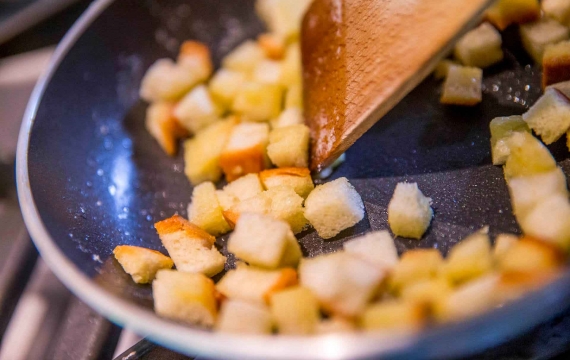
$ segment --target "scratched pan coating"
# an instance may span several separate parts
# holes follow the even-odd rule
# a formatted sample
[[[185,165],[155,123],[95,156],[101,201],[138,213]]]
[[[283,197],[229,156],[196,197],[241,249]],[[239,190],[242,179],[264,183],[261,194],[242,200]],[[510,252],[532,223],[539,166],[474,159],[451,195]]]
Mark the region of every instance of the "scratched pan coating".
[[[112,249],[119,244],[140,245],[164,252],[152,224],[176,213],[185,216],[192,188],[183,174],[183,156],[168,157],[144,129],[144,116],[147,105],[138,99],[138,89],[145,70],[159,57],[175,57],[180,41],[193,38],[209,45],[216,65],[235,46],[263,31],[263,26],[254,14],[252,1],[197,0],[168,2],[124,0],[112,3],[95,18],[54,68],[41,96],[28,113],[31,136],[22,131],[21,140],[29,141],[26,165],[25,147],[19,154],[19,179],[28,169],[29,187],[20,179],[20,194],[27,223],[42,255],[67,285],[86,301],[116,322],[129,325],[162,343],[187,353],[202,352],[213,356],[270,358],[279,356],[289,358],[332,357],[324,353],[316,353],[296,343],[254,350],[256,343],[249,339],[252,349],[223,346],[230,341],[219,335],[219,348],[209,346],[212,339],[194,341],[203,331],[153,318],[150,286],[135,285],[112,257]],[[488,123],[493,117],[521,114],[540,96],[540,73],[521,49],[515,29],[508,29],[505,34],[506,59],[501,64],[485,70],[483,103],[470,109],[439,105],[442,84],[430,78],[426,80],[346,152],[346,160],[330,179],[346,176],[362,196],[368,214],[360,224],[325,242],[312,229],[302,233],[300,241],[305,256],[313,256],[338,250],[345,240],[372,230],[388,229],[386,209],[397,181],[417,182],[423,193],[432,198],[435,215],[430,228],[420,241],[395,238],[399,252],[418,247],[439,249],[445,254],[451,246],[473,231],[488,224],[492,236],[502,232],[521,233],[512,214],[506,185],[500,167],[491,166]],[[398,349],[372,344],[358,346],[358,340],[336,342],[345,348],[344,357],[378,354],[406,354],[421,357],[465,354],[501,341],[554,315],[568,304],[568,279],[566,274],[558,283],[514,305],[468,322],[431,330],[416,337]],[[549,147],[566,173],[570,170],[566,148],[561,140]],[[54,249],[67,258],[64,271],[55,262]],[[40,218],[35,218],[26,203],[26,195],[30,195]],[[173,328],[181,334],[190,328],[187,342],[174,337]],[[224,255],[227,236],[216,241]],[[74,279],[78,276],[88,279],[82,289]],[[42,224],[47,234],[36,232],[34,224]],[[447,341],[452,335],[459,340],[451,347]],[[105,7],[111,1],[99,0],[95,6]],[[234,259],[230,253],[227,267],[233,266]],[[145,317],[134,318],[132,308]]]

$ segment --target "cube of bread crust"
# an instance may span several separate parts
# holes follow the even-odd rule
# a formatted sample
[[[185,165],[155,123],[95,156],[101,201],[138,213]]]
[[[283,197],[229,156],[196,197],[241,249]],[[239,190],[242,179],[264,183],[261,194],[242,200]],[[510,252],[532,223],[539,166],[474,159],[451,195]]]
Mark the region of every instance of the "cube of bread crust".
[[[530,134],[525,132],[515,132],[508,138],[508,145],[510,150],[510,154],[504,166],[504,173],[507,180],[519,176],[529,176],[552,171],[556,169],[556,162],[547,148],[537,139]]]
[[[416,183],[398,183],[388,206],[388,220],[390,228],[395,235],[409,238],[420,239],[428,228],[433,216],[433,211],[430,206],[431,204],[431,198],[426,197],[419,189]]]
[[[550,244],[528,237],[524,237],[509,247],[501,257],[498,263],[498,268],[504,272],[529,272],[533,273],[552,270],[562,266],[564,262],[564,254],[560,249]]]
[[[433,313],[436,314],[440,312],[440,305],[452,291],[452,286],[445,278],[436,278],[434,279],[427,279],[411,283],[403,288],[401,291],[401,298],[405,301],[422,304]]]
[[[351,317],[360,313],[375,293],[384,277],[385,272],[361,259],[342,252],[337,252],[332,254],[322,255],[312,258],[302,258],[299,267],[300,284],[310,289],[320,302],[322,308],[327,312],[343,316]]]
[[[510,234],[499,234],[495,239],[495,243],[493,249],[493,256],[495,263],[499,262],[504,255],[512,246],[518,242],[519,238],[518,236]]]
[[[244,266],[242,265],[233,270],[228,271],[216,285],[217,290],[224,296],[232,300],[241,300],[261,304],[268,303],[271,295],[275,292],[297,284],[297,272],[291,268],[284,268],[276,270],[267,270],[258,268],[251,266]]]
[[[305,217],[316,230],[320,237],[327,239],[335,236],[343,230],[355,225],[364,218],[364,205],[360,196],[346,178],[342,177],[333,181],[317,186],[309,195],[305,201]]]
[[[152,135],[162,148],[168,155],[173,156],[177,153],[178,146],[177,140],[184,137],[188,136],[188,131],[180,125],[176,118],[172,114],[173,104],[168,102],[155,102],[148,107],[146,112],[145,125],[148,132]]]
[[[427,317],[427,313],[425,307],[421,304],[397,300],[389,300],[370,305],[361,315],[359,319],[360,327],[367,331],[389,330],[418,330],[425,324]]]
[[[230,118],[223,121],[217,122],[209,126],[202,130],[192,138],[184,142],[184,150],[185,174],[193,185],[197,185],[205,181],[210,181],[217,182],[221,177],[222,171],[219,162],[222,150],[230,136],[233,128],[236,124],[236,118]]]
[[[137,246],[121,245],[114,248],[113,252],[114,256],[128,274],[132,276],[133,280],[137,283],[149,283],[154,279],[158,270],[163,269],[170,269],[174,264],[170,258],[157,251]]]
[[[570,26],[570,3],[566,0],[542,0],[541,5],[543,12],[549,17],[566,26]]]
[[[443,275],[451,282],[456,284],[465,282],[474,279],[491,271],[493,267],[493,257],[492,259],[490,240],[488,234],[481,231],[477,231],[453,246],[450,251],[442,268]]]
[[[332,316],[326,319],[323,319],[317,324],[316,329],[316,334],[325,334],[348,333],[353,332],[357,330],[356,325],[353,320],[344,317],[338,316]]]
[[[253,71],[252,78],[253,82],[261,84],[268,84],[279,85],[282,77],[282,62],[268,59],[264,59],[258,63]]]
[[[266,149],[269,139],[269,128],[268,124],[262,123],[240,123],[234,127],[224,148],[219,159],[219,163],[229,182],[233,181],[242,176],[251,173],[257,173],[269,166],[266,153]]]
[[[485,22],[465,35],[455,44],[454,55],[463,65],[484,68],[503,60],[503,52],[501,48],[502,41],[500,33],[489,23]]]
[[[272,330],[272,320],[270,311],[266,306],[239,300],[228,300],[223,302],[219,314],[216,324],[215,329],[221,332],[241,334],[270,334]]]
[[[513,211],[517,219],[522,219],[537,205],[549,197],[558,194],[567,196],[568,192],[566,184],[566,176],[559,167],[549,172],[542,173],[535,175],[516,177],[509,180],[508,184]]]
[[[546,18],[538,21],[526,24],[520,26],[520,33],[523,46],[529,55],[533,58],[536,63],[541,64],[542,62],[544,51],[547,45],[569,39],[569,30],[559,23],[551,19]]]
[[[342,245],[345,252],[351,255],[359,257],[368,262],[384,270],[390,270],[397,264],[399,259],[396,247],[394,241],[388,231],[383,230],[367,233],[366,235],[347,241]]]
[[[570,127],[570,100],[555,89],[548,89],[523,116],[528,125],[536,134],[540,136],[545,144],[551,144],[560,138]]]
[[[281,86],[267,83],[251,82],[245,82],[238,90],[232,103],[231,110],[237,114],[241,115],[245,121],[264,122],[278,116],[283,107],[283,90]]]
[[[403,254],[400,260],[392,270],[389,277],[389,286],[393,291],[398,292],[403,288],[408,285],[419,281],[433,278],[438,274],[443,263],[443,259],[440,253],[437,249],[414,249],[408,251]]]
[[[282,111],[278,117],[270,121],[272,129],[273,129],[295,125],[300,125],[304,124],[304,120],[302,110],[297,107],[290,107]]]
[[[302,85],[300,82],[299,84],[295,84],[288,87],[285,96],[285,109],[293,108],[293,107],[303,109],[303,94]],[[304,124],[304,119],[303,122]]]
[[[215,289],[213,281],[202,274],[192,273],[186,273],[173,270],[163,270],[158,271],[156,278],[152,284],[154,303],[154,310],[158,315],[192,324],[206,326],[210,326],[214,325],[217,315],[217,304],[215,296]]]
[[[440,101],[443,104],[471,106],[476,105],[482,101],[482,70],[474,67],[458,66],[451,65],[449,71],[443,86],[443,92]]]
[[[208,89],[212,97],[216,103],[220,104],[225,108],[230,107],[239,89],[246,80],[247,77],[244,73],[237,71],[221,68],[213,76],[208,85]]]
[[[521,24],[536,20],[540,18],[540,6],[538,0],[497,0],[495,4],[488,9],[485,14],[485,18],[500,30],[504,30],[509,25],[514,23]]]
[[[438,63],[434,71],[433,76],[437,79],[444,79],[447,77],[449,70],[451,66],[457,66],[461,64],[449,59],[444,59]]]
[[[213,68],[210,51],[207,45],[196,41],[188,40],[183,42],[180,48],[177,63],[181,66],[187,68],[188,70],[198,74],[202,81],[207,79],[212,74]]]
[[[272,316],[275,321],[277,329],[280,334],[299,335],[306,335],[315,333],[320,317],[319,304],[317,299],[313,293],[308,288],[300,286],[295,286],[273,293],[270,298],[270,307]]]
[[[198,85],[182,98],[175,107],[173,113],[177,120],[189,131],[196,134],[198,131],[219,120],[223,110],[214,102],[205,85]]]
[[[570,206],[566,195],[555,194],[549,197],[538,204],[523,218],[519,220],[519,224],[525,235],[527,235],[555,245],[563,249],[568,249],[570,242]]]
[[[281,60],[285,56],[286,50],[286,45],[284,39],[278,35],[269,33],[265,33],[258,36],[258,43],[260,47],[263,51],[266,57],[273,60]]]
[[[289,41],[292,41],[298,38],[301,26],[301,21],[303,16],[311,1],[307,0],[263,0],[258,2],[256,8],[261,17],[265,22],[270,31]]]
[[[290,168],[281,168],[265,170],[259,173],[259,177],[264,187],[267,189],[283,186],[291,188],[301,197],[306,198],[314,188],[314,184],[309,169],[305,168],[292,167]]]
[[[279,167],[307,167],[309,154],[309,128],[303,124],[277,128],[272,130],[269,135],[269,144],[267,147],[267,153],[272,163]]]
[[[563,41],[561,42],[547,45],[545,49],[542,62],[543,66],[542,79],[542,84],[543,88],[549,85],[565,81],[570,80],[570,41]]]
[[[517,116],[499,117],[494,118],[490,123],[492,160],[494,165],[501,165],[505,163],[510,154],[510,149],[508,145],[508,138],[515,132],[526,132],[530,133],[530,130],[528,126],[521,116],[515,115]]]
[[[222,67],[231,70],[247,74],[251,74],[258,62],[262,61],[264,57],[264,53],[261,47],[254,41],[249,40],[242,43],[231,51],[222,61]]]
[[[443,298],[439,307],[439,311],[436,315],[439,321],[458,321],[479,314],[492,308],[497,305],[497,301],[495,293],[499,280],[499,275],[492,273],[462,285],[446,297]]]
[[[206,182],[194,187],[191,202],[188,206],[188,217],[190,222],[198,226],[210,234],[217,236],[225,233],[231,230],[223,215],[216,193],[216,188],[212,182]]]
[[[141,98],[149,102],[164,101],[174,101],[178,99],[196,85],[203,80],[201,74],[191,71],[187,68],[176,64],[170,59],[159,59],[154,64],[149,67],[142,80],[139,93]]]

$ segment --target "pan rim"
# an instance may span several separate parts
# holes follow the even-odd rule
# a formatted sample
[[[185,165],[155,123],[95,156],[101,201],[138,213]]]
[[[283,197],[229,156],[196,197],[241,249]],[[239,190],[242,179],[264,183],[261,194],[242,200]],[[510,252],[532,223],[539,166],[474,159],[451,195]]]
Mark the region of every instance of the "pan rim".
[[[522,311],[526,312],[537,299],[542,300],[542,306],[530,316],[518,319],[517,326],[509,328],[502,324],[499,339],[481,336],[469,346],[471,351],[489,346],[516,335],[529,328],[546,315],[551,317],[562,311],[553,306],[563,298],[570,298],[570,290],[548,293],[549,289],[556,286],[569,289],[568,273],[558,281],[506,307],[488,312],[476,318],[413,334],[402,332],[367,334],[327,335],[315,337],[241,335],[224,334],[206,331],[160,318],[150,310],[137,306],[110,293],[95,283],[72,263],[56,244],[44,224],[35,203],[29,181],[28,168],[28,153],[31,130],[45,90],[61,62],[80,37],[91,24],[114,0],[95,0],[68,32],[56,49],[48,67],[36,85],[29,100],[19,133],[16,162],[17,191],[24,220],[31,237],[45,262],[61,281],[76,295],[94,309],[112,321],[173,349],[188,354],[230,358],[287,359],[326,359],[359,358],[381,354],[385,355],[412,349],[418,352],[415,356],[449,356],[466,352],[464,348],[451,345],[449,349],[433,349],[425,348],[434,338],[485,327],[501,318],[506,319]]]

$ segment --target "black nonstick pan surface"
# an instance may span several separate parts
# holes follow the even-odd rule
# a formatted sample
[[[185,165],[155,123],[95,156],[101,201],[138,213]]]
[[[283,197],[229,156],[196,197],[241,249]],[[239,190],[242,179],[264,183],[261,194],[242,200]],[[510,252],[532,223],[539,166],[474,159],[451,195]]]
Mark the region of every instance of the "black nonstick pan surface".
[[[182,40],[196,39],[210,45],[216,65],[233,47],[264,30],[254,12],[252,0],[163,0],[99,0],[85,13],[59,46],[50,68],[34,91],[20,135],[17,164],[17,176],[21,205],[28,228],[45,261],[72,291],[107,317],[180,352],[222,358],[297,359],[363,358],[367,357],[436,358],[468,354],[503,341],[561,312],[570,302],[570,276],[566,273],[559,280],[519,301],[466,322],[429,328],[418,334],[391,333],[300,338],[280,336],[246,336],[219,334],[162,319],[153,314],[151,288],[134,284],[111,255],[114,247],[121,244],[141,245],[164,252],[152,223],[177,213],[185,216],[192,189],[184,175],[182,155],[169,159],[144,129],[145,104],[138,97],[138,88],[145,70],[159,57],[174,57]],[[439,105],[440,83],[428,78],[346,152],[346,160],[331,178],[347,176],[364,199],[367,215],[360,224],[325,242],[312,229],[302,233],[300,241],[306,257],[337,250],[348,239],[371,230],[387,229],[387,206],[397,181],[417,182],[423,193],[432,198],[435,217],[423,240],[395,239],[399,252],[418,247],[440,249],[444,255],[453,244],[480,227],[489,225],[491,234],[520,232],[511,211],[509,197],[501,168],[491,165],[488,124],[493,117],[521,114],[540,96],[540,72],[522,50],[515,27],[504,32],[505,61],[485,71],[483,103],[470,109]],[[566,145],[561,141],[549,147],[566,173],[570,170]],[[216,242],[225,254],[226,236]],[[231,255],[228,267],[234,265]]]

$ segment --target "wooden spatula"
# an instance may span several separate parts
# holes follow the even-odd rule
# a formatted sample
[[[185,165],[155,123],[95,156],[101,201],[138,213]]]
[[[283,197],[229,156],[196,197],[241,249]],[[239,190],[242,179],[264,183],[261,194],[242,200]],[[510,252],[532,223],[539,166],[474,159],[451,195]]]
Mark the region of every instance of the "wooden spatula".
[[[331,163],[429,74],[441,58],[448,54],[454,42],[477,23],[484,10],[494,0],[314,0],[303,20],[301,36],[305,117],[311,131],[311,170],[319,170]]]

